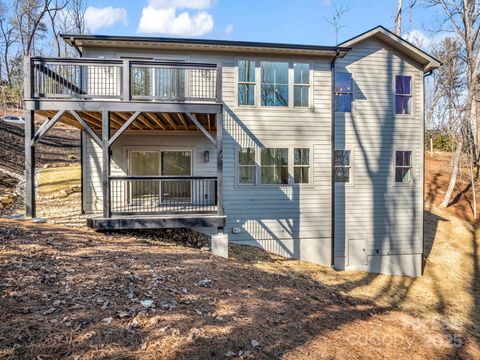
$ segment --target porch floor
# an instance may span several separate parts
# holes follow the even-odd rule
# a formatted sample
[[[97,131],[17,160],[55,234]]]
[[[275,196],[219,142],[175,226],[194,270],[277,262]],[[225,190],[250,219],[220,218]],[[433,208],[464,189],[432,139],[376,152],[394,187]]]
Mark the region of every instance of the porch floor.
[[[110,217],[104,217],[101,215],[92,215],[87,217],[87,226],[96,230],[104,231],[113,230],[155,229],[166,228],[188,228],[211,227],[225,227],[226,216],[214,214],[176,214],[160,215],[156,214],[154,215],[113,215]]]

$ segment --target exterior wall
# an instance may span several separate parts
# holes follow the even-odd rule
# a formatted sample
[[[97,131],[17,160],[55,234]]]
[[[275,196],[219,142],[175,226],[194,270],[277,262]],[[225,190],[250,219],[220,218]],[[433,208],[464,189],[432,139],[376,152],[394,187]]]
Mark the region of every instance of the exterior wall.
[[[416,64],[378,40],[368,39],[356,45],[346,57],[337,61],[336,71],[353,73],[354,97],[351,114],[337,113],[335,119],[335,148],[352,150],[352,181],[348,184],[335,183],[335,267],[342,269],[358,269],[379,272],[414,275],[420,275],[423,245],[423,71]],[[412,75],[413,91],[412,115],[396,115],[394,107],[394,75]],[[413,184],[395,184],[394,174],[395,150],[413,150]]]

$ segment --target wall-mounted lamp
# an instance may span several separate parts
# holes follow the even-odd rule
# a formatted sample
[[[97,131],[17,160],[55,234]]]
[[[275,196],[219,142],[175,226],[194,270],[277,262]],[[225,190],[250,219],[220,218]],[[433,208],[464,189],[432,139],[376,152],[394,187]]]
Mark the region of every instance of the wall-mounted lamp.
[[[209,162],[210,158],[209,155],[209,151],[207,150],[208,151],[204,151],[203,156],[204,154],[204,162]]]

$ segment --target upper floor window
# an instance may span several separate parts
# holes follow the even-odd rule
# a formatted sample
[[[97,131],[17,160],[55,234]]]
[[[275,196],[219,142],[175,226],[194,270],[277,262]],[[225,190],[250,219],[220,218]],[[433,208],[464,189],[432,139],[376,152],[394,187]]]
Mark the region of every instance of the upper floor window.
[[[294,148],[294,183],[301,183],[308,184],[310,175],[310,148]]]
[[[412,151],[395,151],[395,183],[412,183]]]
[[[350,182],[351,176],[350,174],[351,170],[351,165],[350,160],[351,150],[335,150],[334,155],[334,172],[335,182],[347,183]]]
[[[238,105],[254,105],[255,101],[255,61],[249,60],[240,60],[238,63]]]
[[[309,64],[299,63],[294,63],[294,106],[303,107],[309,107],[309,98],[310,76],[310,68]]]
[[[395,104],[396,114],[411,114],[411,100],[412,96],[411,89],[411,82],[412,76],[396,75],[395,80]]]
[[[351,112],[351,106],[353,95],[352,76],[350,73],[340,72],[335,72],[335,112]]]
[[[262,184],[288,184],[288,148],[265,148],[261,150],[261,180]]]
[[[239,184],[255,184],[256,173],[255,152],[255,148],[239,148],[238,153],[238,162]]]
[[[261,70],[261,106],[288,106],[289,102],[288,95],[288,72],[289,64],[286,62],[266,62],[262,61],[260,64]]]

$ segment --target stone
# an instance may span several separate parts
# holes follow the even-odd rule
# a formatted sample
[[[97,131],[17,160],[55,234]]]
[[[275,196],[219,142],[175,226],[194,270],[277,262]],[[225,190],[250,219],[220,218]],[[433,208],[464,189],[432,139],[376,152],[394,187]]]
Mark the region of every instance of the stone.
[[[146,308],[150,308],[153,304],[153,300],[149,299],[146,299],[141,301],[141,305]]]
[[[260,346],[260,343],[259,342],[255,340],[251,340],[251,344],[253,348],[256,348]]]
[[[221,233],[217,233],[219,234],[212,235],[211,238],[211,242],[212,254],[228,259],[228,235]]]

